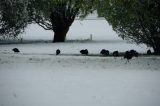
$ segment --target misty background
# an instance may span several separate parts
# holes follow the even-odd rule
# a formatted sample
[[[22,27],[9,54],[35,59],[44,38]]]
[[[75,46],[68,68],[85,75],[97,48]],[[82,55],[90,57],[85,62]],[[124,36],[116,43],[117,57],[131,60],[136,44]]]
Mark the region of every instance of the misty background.
[[[112,26],[108,24],[108,22],[103,18],[98,18],[97,14],[95,13],[89,15],[84,19],[79,19],[77,18],[73,23],[70,28],[69,33],[68,31],[66,40],[82,40],[89,39],[91,34],[92,34],[93,40],[123,40],[112,30]],[[49,30],[45,30],[36,24],[30,24],[32,25],[28,25],[28,26],[23,34],[21,35],[23,39],[28,40],[52,40],[54,35],[54,32]]]

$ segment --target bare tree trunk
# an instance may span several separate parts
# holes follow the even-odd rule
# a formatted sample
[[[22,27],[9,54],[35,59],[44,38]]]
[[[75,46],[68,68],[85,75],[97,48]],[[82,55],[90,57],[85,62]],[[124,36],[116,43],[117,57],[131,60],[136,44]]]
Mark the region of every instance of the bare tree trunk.
[[[66,35],[69,29],[69,26],[64,28],[54,30],[54,36],[53,40],[54,44],[56,42],[65,42]]]
[[[157,46],[153,48],[155,56],[156,55],[160,55],[160,45],[157,45]]]
[[[70,6],[67,9],[66,7],[66,3],[65,5],[63,4],[59,6],[52,10],[52,12],[50,16],[50,19],[52,24],[52,28],[54,32],[54,37],[53,42],[65,42],[66,35],[69,30],[69,28],[73,22],[79,10],[79,8]]]
[[[156,55],[160,55],[160,36],[159,38],[160,35],[158,33],[155,38],[154,36],[154,47],[153,48],[155,56]]]

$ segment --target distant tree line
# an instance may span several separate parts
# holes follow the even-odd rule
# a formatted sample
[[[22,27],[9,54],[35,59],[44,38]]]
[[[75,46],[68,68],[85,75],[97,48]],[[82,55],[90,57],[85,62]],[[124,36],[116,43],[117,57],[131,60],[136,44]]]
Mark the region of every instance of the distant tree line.
[[[54,30],[54,37],[53,42],[64,42],[69,28],[72,24],[77,16],[84,18],[86,16],[90,13],[96,10],[98,13],[98,15],[105,18],[117,33],[122,38],[133,42],[146,44],[148,46],[152,47],[155,53],[156,54],[160,54],[160,11],[160,0],[0,0],[0,36],[4,36],[8,35],[12,36],[16,36],[24,31],[28,24],[35,23],[47,30]]]

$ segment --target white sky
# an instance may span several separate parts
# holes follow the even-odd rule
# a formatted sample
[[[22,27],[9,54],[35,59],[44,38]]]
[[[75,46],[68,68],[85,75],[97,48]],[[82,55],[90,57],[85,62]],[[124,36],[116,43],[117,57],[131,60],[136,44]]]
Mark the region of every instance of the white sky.
[[[112,26],[110,26],[106,20],[75,20],[70,28],[69,32],[67,34],[67,38],[68,40],[73,39],[71,40],[88,39],[92,33],[93,36],[93,40],[105,40],[116,39],[114,40],[120,39],[116,33],[112,30]],[[27,31],[23,34],[23,38],[26,39],[34,39],[49,40],[53,39],[54,33],[53,31],[47,31],[37,25],[33,24],[31,26],[30,24],[26,30]],[[92,14],[87,17],[87,18],[91,19],[89,18],[95,19],[97,17],[96,14]]]

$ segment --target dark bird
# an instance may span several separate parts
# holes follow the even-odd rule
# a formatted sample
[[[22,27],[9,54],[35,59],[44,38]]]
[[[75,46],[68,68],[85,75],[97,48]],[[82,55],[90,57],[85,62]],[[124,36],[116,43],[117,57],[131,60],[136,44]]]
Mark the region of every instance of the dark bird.
[[[124,55],[124,59],[127,59],[129,62],[130,58],[131,60],[133,56],[131,52],[130,51],[126,51]]]
[[[100,53],[101,54],[104,56],[108,56],[109,54],[109,50],[102,49]]]
[[[79,51],[81,52],[80,53],[84,55],[88,55],[88,50],[87,49],[83,49]]]
[[[114,51],[113,54],[114,57],[118,57],[119,56],[119,52],[118,51]]]
[[[152,54],[151,50],[147,50],[147,55],[151,55]]]
[[[135,50],[131,49],[133,50],[130,50],[130,53],[133,55],[131,56],[138,57],[139,53]]]
[[[15,52],[13,53],[19,53],[20,52],[18,48],[14,48],[11,50]]]
[[[58,48],[56,51],[56,55],[59,55],[61,52]]]

